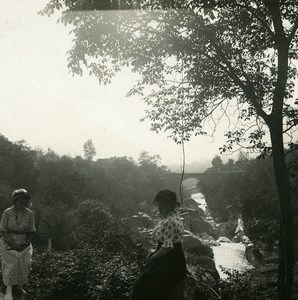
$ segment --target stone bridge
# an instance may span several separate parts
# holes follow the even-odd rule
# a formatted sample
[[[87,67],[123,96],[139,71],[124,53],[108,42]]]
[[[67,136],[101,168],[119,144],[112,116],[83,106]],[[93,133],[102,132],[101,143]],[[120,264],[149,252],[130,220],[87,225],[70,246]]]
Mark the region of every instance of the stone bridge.
[[[164,183],[165,188],[168,189],[175,191],[179,200],[180,202],[182,196],[183,200],[189,197],[190,197],[191,194],[200,192],[198,191],[197,184],[201,176],[212,176],[230,174],[243,174],[246,172],[244,171],[219,171],[221,172],[207,173],[184,173],[182,179],[182,173],[167,173],[163,175],[162,179]],[[182,180],[182,187],[181,184],[181,178]],[[180,192],[180,188],[181,186],[181,190]]]

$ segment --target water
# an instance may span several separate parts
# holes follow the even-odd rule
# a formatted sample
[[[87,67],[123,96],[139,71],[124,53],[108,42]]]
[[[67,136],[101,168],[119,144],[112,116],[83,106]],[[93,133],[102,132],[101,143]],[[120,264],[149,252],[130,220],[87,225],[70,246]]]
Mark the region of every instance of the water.
[[[241,243],[236,243],[232,242],[230,243],[222,243],[218,246],[214,246],[212,247],[214,254],[214,259],[216,267],[221,278],[223,279],[228,276],[222,272],[220,266],[230,269],[234,269],[240,272],[243,272],[253,267],[247,262],[245,255],[245,245]],[[204,195],[201,193],[195,193],[197,194],[192,194],[192,198],[198,203],[200,208],[202,208],[206,212],[207,205],[205,199]]]
[[[196,194],[192,194],[191,196],[198,204],[201,209],[203,209],[204,212],[206,212],[207,205],[205,199],[204,195],[201,193],[194,193]]]
[[[247,262],[245,255],[245,245],[241,243],[236,243],[230,242],[232,243],[221,243],[220,246],[214,246],[212,247],[214,254],[214,258],[215,264],[219,274],[222,279],[226,278],[228,276],[221,270],[220,266],[230,269],[234,269],[240,272],[243,272],[253,267]]]

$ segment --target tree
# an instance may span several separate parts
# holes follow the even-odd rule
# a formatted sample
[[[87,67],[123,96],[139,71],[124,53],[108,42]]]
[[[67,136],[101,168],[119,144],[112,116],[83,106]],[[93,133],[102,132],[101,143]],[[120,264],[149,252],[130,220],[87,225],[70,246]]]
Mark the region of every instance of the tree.
[[[152,130],[158,131],[165,129],[175,141],[188,140],[192,134],[204,134],[207,120],[214,122],[216,128],[219,119],[228,114],[228,106],[237,113],[238,123],[235,129],[227,132],[227,144],[220,149],[224,152],[248,139],[250,148],[272,154],[279,200],[280,218],[280,226],[279,299],[291,299],[292,292],[294,260],[292,203],[289,180],[284,153],[284,134],[290,135],[298,124],[297,109],[298,100],[293,99],[294,93],[294,81],[297,71],[294,63],[298,57],[297,45],[298,11],[296,0],[229,0],[225,1],[211,0],[184,0],[120,1],[142,8],[134,11],[124,11],[117,13],[88,12],[77,11],[84,8],[93,9],[94,1],[52,0],[42,13],[50,14],[55,10],[63,7],[62,23],[73,24],[74,46],[68,53],[68,66],[72,72],[81,75],[84,68],[97,77],[100,83],[107,84],[122,67],[130,65],[133,71],[142,74],[141,78],[127,95],[140,94],[150,107],[146,116],[152,123]],[[263,141],[267,130],[270,135],[270,143]]]
[[[222,160],[220,156],[216,155],[212,160],[212,167],[219,169],[223,166],[223,164]]]
[[[84,144],[83,148],[84,150],[84,155],[85,159],[89,160],[87,161],[92,161],[94,157],[96,154],[96,150],[94,145],[92,141],[92,139],[88,139]]]

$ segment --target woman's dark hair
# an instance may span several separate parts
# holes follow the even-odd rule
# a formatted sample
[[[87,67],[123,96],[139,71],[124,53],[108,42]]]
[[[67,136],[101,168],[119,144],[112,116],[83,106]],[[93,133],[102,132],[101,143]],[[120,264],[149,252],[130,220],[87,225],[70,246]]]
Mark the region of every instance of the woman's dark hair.
[[[163,190],[158,193],[157,194],[154,199],[153,203],[156,204],[160,203],[161,202],[166,202],[171,204],[176,205],[177,201],[177,196],[175,192],[168,190]]]

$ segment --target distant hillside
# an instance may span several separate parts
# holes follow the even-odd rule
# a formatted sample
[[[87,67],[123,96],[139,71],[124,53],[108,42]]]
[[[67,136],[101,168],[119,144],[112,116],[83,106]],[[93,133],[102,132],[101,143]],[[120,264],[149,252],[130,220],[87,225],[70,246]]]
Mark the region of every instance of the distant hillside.
[[[204,172],[206,169],[211,167],[211,160],[203,160],[205,161],[197,162],[192,162],[188,164],[185,165],[185,172],[187,173],[200,172]],[[168,168],[173,172],[181,172],[181,165],[175,164],[171,165],[169,165]]]

